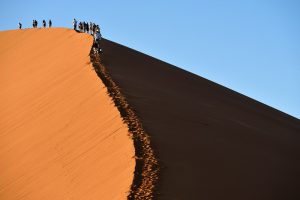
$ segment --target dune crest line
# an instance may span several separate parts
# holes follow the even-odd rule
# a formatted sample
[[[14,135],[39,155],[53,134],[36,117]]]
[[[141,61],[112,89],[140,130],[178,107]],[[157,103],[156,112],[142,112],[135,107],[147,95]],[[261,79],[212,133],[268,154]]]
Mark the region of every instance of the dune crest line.
[[[135,152],[135,158],[136,164],[135,168],[133,181],[128,197],[129,200],[138,199],[153,199],[155,195],[155,190],[159,175],[159,164],[157,159],[151,146],[150,136],[146,133],[139,119],[121,91],[121,90],[113,80],[110,75],[106,68],[102,62],[100,56],[91,49],[90,56],[92,64],[98,76],[103,82],[107,88],[109,96],[112,98],[122,117],[124,121],[128,126],[129,131],[130,135],[134,142]]]

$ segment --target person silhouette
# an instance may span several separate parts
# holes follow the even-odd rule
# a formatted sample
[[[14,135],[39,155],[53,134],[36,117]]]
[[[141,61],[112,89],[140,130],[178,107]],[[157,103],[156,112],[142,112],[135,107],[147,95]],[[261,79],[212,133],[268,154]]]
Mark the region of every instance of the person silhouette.
[[[22,25],[19,21],[19,25],[18,23],[19,26],[19,29],[22,29]]]
[[[48,25],[49,23],[49,28],[53,27],[52,26],[52,22],[50,18]]]
[[[73,22],[73,26],[74,30],[77,30],[77,21],[74,17]]]

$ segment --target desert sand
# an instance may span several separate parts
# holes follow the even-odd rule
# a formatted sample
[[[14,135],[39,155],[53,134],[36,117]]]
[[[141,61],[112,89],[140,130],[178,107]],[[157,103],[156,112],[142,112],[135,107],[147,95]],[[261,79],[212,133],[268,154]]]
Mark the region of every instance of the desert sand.
[[[128,132],[128,123],[114,99],[110,87],[105,87],[91,65],[89,55],[91,44],[91,36],[64,29],[33,29],[18,31],[6,31],[0,33],[0,61],[1,65],[0,94],[0,199],[126,199],[133,182],[148,186],[137,188],[134,198],[139,199],[136,195],[152,192],[151,176],[136,175],[139,164],[145,158],[130,137],[134,134]],[[222,199],[237,200],[300,199],[299,181],[300,175],[300,120],[208,80],[174,66],[108,40],[102,40],[102,47],[104,52],[101,56],[101,64],[125,100],[125,106],[129,106],[136,117],[132,123],[137,124],[150,136],[146,146],[150,148],[159,164],[159,175],[153,199],[188,200],[217,200]],[[138,191],[144,188],[150,191]],[[136,177],[144,179],[136,181]]]
[[[79,33],[68,29],[57,28],[53,29],[31,29],[0,32],[0,190],[0,199],[11,200],[21,199],[34,200],[98,199],[126,199],[132,183],[135,165],[133,140],[128,136],[128,127],[122,120],[119,112],[108,95],[106,88],[93,70],[89,55],[92,42],[92,37],[87,34]]]
[[[102,59],[113,80],[117,84],[140,119],[146,131],[151,136],[151,143],[158,158],[161,170],[155,199],[186,200],[218,200],[222,199],[235,200],[300,199],[299,181],[300,177],[300,120],[203,78],[161,61],[105,39],[102,44],[104,52]],[[187,48],[184,53],[189,53]]]

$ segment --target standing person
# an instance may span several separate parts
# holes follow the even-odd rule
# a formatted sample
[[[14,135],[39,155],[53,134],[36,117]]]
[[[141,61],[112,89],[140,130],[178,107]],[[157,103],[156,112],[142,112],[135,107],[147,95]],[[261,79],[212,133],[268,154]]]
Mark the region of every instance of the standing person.
[[[73,25],[75,32],[77,29],[77,21],[74,17],[73,21]]]
[[[90,23],[86,22],[86,32],[89,33],[89,24]]]
[[[33,20],[32,25],[34,29],[35,27],[35,20]]]
[[[49,28],[53,27],[52,26],[52,22],[50,18],[48,25],[49,23]]]
[[[98,53],[102,53],[102,48],[101,50],[100,42],[102,38],[102,36],[100,32],[101,31],[96,31],[98,32],[94,33],[94,46],[95,46]]]
[[[38,22],[39,21],[35,20],[35,28],[39,27],[38,26]]]
[[[92,28],[93,24],[92,26],[92,22],[91,21],[89,27],[91,35],[93,35]]]
[[[86,32],[86,22],[84,20],[83,25],[83,32]]]
[[[18,23],[19,26],[19,29],[22,29],[22,25],[19,21],[19,25]]]
[[[79,22],[78,25],[79,30],[81,33],[82,29],[82,22]]]
[[[41,22],[43,23],[43,27],[46,28],[46,21],[44,20]]]
[[[93,27],[92,32],[93,30],[93,36],[96,32],[96,27],[95,23],[93,23]]]

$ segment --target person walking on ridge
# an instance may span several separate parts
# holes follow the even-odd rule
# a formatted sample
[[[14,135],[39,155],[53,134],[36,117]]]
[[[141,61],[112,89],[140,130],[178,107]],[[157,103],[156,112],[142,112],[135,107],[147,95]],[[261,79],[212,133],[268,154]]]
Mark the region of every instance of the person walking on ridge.
[[[85,32],[85,22],[83,20],[82,25],[82,32]]]
[[[18,26],[19,24],[19,29],[22,29],[22,25],[19,21]]]
[[[96,26],[94,22],[93,24],[93,28],[92,32],[93,30],[93,36],[96,32]]]
[[[94,43],[93,45],[97,53],[101,53],[103,52],[100,45],[100,42],[102,38],[102,36],[100,32],[101,31],[98,31],[94,33]]]
[[[49,28],[53,27],[52,26],[52,22],[50,18],[48,25],[49,23]]]
[[[86,33],[89,33],[89,24],[90,23],[86,22]]]
[[[44,20],[41,22],[43,23],[43,27],[46,28],[46,21]]]
[[[73,20],[73,27],[76,32],[77,29],[77,22],[75,18]]]
[[[93,35],[92,30],[92,23],[91,21],[89,26],[90,32],[90,34]]]
[[[78,25],[79,31],[82,32],[82,22],[79,22]]]

